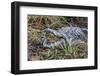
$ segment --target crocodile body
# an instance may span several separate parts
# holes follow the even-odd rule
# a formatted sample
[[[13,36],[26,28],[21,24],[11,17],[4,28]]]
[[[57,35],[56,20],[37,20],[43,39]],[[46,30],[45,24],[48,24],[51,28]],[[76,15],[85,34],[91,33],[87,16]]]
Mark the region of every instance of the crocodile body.
[[[53,47],[60,45],[58,44],[63,44],[63,46],[66,42],[70,45],[71,45],[78,42],[82,42],[83,40],[83,42],[87,41],[87,29],[86,28],[74,27],[62,27],[61,29],[55,30],[48,28],[47,28],[43,31],[51,33],[56,36],[58,37],[62,37],[62,39],[61,40],[54,43],[49,43],[48,44],[47,39],[46,37],[43,43],[43,46],[49,48],[55,48]]]

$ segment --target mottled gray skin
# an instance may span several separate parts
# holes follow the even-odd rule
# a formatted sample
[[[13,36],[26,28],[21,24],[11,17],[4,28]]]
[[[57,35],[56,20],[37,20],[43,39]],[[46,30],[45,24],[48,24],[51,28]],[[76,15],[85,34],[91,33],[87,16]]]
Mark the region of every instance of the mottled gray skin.
[[[68,43],[70,45],[78,43],[87,41],[87,29],[86,28],[74,27],[62,27],[62,28],[58,30],[54,30],[49,28],[47,28],[43,31],[51,33],[56,36],[58,37],[62,37],[62,39],[61,40],[54,43],[49,43],[47,42],[47,38],[45,38],[43,43],[43,47],[51,48],[55,48],[53,47],[57,46],[61,44],[65,45],[65,43]]]

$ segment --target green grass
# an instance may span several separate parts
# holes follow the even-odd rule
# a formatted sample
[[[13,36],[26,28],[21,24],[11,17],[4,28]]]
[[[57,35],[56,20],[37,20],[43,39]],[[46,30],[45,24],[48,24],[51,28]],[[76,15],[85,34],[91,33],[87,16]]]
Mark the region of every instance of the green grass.
[[[76,46],[70,46],[67,44],[66,43],[66,47],[59,48],[49,49],[48,50],[47,54],[41,54],[41,60],[46,60],[59,59],[69,59],[82,58],[87,58],[87,50],[83,50],[83,49]],[[86,46],[85,43],[84,46]],[[80,45],[81,47],[81,44]]]

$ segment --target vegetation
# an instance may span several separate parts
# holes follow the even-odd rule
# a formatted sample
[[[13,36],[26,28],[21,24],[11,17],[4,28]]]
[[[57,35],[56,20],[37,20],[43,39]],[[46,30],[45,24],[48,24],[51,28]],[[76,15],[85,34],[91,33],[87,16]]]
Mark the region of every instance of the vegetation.
[[[61,38],[56,37],[52,34],[47,33],[43,31],[46,28],[51,28],[56,30],[62,27],[69,26],[76,26],[82,28],[87,28],[87,17],[75,17],[59,16],[40,16],[28,15],[28,59],[29,61],[36,60],[45,60],[60,59],[70,59],[83,58],[87,58],[88,56],[88,51],[87,51],[88,49],[87,42],[83,43],[81,43],[73,45],[70,46],[70,45],[66,43],[63,48],[62,44],[61,46],[60,44],[59,47],[51,48],[44,48],[43,45],[43,39],[46,35],[48,37],[48,41],[53,43],[54,42],[60,40]]]

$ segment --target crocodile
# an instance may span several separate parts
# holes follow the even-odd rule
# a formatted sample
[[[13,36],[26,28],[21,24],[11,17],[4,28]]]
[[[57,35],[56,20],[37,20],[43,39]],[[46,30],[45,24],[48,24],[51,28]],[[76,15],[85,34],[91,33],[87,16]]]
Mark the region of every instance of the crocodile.
[[[73,44],[81,43],[85,43],[87,41],[88,29],[86,28],[74,27],[70,26],[72,27],[63,27],[57,30],[56,30],[49,28],[44,29],[43,31],[50,33],[51,33],[55,36],[57,37],[61,37],[61,40],[57,41],[56,41],[53,43],[48,42],[47,37],[45,37],[43,43],[43,47],[48,48],[54,48],[60,45],[60,44],[65,45],[67,43],[71,46]]]

